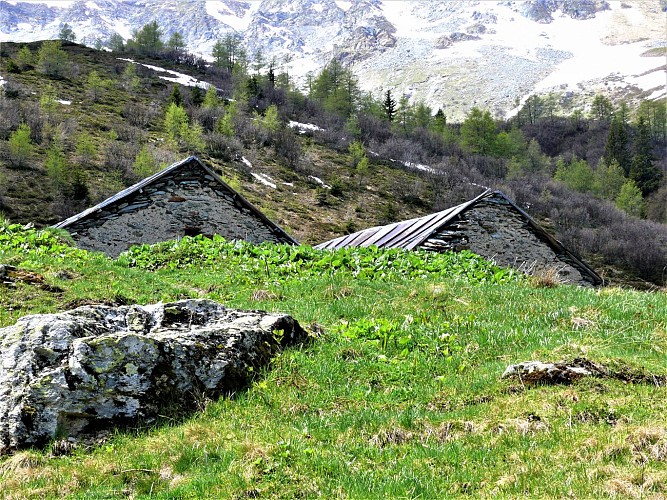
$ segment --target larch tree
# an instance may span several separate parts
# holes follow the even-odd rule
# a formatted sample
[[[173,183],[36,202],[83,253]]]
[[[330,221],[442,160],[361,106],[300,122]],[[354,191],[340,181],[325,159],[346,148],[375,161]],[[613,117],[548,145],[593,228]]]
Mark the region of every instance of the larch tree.
[[[162,40],[162,31],[157,21],[153,21],[143,26],[140,30],[135,30],[132,38],[129,43],[130,47],[140,54],[152,56],[159,54],[162,50],[164,46],[164,42]]]
[[[27,124],[21,123],[16,131],[11,133],[8,140],[9,160],[13,167],[18,168],[25,167],[32,155],[34,147],[31,142],[30,136],[31,130]]]
[[[37,54],[38,61],[37,66],[40,72],[52,77],[61,78],[65,77],[69,71],[70,67],[69,59],[66,52],[62,49],[61,40],[47,41],[43,42]]]
[[[462,124],[460,129],[462,145],[467,151],[473,154],[485,155],[489,155],[493,153],[495,149],[496,126],[488,110],[483,111],[475,106],[468,114]]]
[[[185,41],[182,35],[176,30],[170,37],[166,45],[169,49],[173,51],[180,52],[185,49]]]

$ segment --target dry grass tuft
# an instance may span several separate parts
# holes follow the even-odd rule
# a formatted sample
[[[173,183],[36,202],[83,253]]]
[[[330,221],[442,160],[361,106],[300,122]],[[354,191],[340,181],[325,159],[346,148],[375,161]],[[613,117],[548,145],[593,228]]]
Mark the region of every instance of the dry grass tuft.
[[[645,462],[649,460],[667,461],[667,430],[662,428],[639,428],[630,434],[626,440],[629,445],[635,459],[641,462]]]
[[[44,458],[30,451],[22,451],[16,453],[0,464],[0,477],[8,473],[13,472],[25,471],[34,468],[38,467],[43,464]]]
[[[536,288],[553,288],[565,283],[567,282],[561,276],[558,268],[552,267],[548,267],[546,268],[536,268],[529,271],[531,276],[529,280],[532,286]]]
[[[641,490],[629,480],[626,478],[620,478],[616,477],[611,479],[606,482],[606,491],[612,496],[618,496],[626,498],[641,498]]]
[[[251,300],[256,301],[261,301],[276,300],[280,297],[277,294],[271,291],[267,290],[260,289],[253,292],[252,297],[251,295]]]
[[[549,426],[539,418],[529,417],[527,418],[519,418],[509,419],[496,425],[492,430],[497,433],[500,434],[511,432],[521,434],[522,436],[531,435],[541,432],[545,432],[549,430]]]
[[[352,287],[346,286],[339,287],[334,285],[330,285],[324,290],[323,294],[326,299],[333,300],[339,300],[350,296],[354,294],[354,290]]]
[[[370,441],[370,444],[382,448],[392,445],[399,445],[410,442],[415,438],[413,433],[400,428],[394,428],[389,430],[384,430],[373,436]]]

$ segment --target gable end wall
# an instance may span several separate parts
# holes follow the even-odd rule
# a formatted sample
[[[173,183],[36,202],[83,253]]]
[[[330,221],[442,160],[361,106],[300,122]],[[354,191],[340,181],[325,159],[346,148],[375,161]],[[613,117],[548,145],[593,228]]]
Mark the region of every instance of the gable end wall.
[[[557,269],[560,277],[568,282],[583,285],[592,285],[590,279],[576,268],[567,255],[559,255],[536,233],[523,216],[508,204],[492,200],[483,200],[462,214],[459,218],[429,237],[421,246],[425,249],[437,251],[453,250],[458,251],[467,249],[495,262],[500,266],[516,268],[529,273],[549,268]]]
[[[283,234],[266,223],[252,211],[235,200],[235,194],[229,191],[208,173],[198,167],[190,168],[184,167],[162,177],[139,191],[88,216],[66,227],[80,248],[103,252],[114,258],[134,244],[150,244],[180,238],[186,235],[202,234],[207,235],[219,234],[227,239],[240,239],[255,243],[267,241],[279,243],[291,243]]]

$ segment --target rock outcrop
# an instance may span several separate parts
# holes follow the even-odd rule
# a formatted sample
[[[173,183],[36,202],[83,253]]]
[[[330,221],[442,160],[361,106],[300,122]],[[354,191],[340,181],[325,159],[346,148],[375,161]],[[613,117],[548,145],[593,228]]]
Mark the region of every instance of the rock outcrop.
[[[42,446],[55,438],[76,442],[100,440],[111,429],[154,421],[159,415],[179,413],[196,407],[203,397],[212,398],[239,390],[283,347],[305,341],[308,335],[294,319],[286,315],[255,311],[232,310],[210,300],[186,300],[170,303],[143,306],[135,305],[115,307],[99,305],[82,307],[62,313],[25,316],[14,325],[0,329],[0,454],[31,446]]]

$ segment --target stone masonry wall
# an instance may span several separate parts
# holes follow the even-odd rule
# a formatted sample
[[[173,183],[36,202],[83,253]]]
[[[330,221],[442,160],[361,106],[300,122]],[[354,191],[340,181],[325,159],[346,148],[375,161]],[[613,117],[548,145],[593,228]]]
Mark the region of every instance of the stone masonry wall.
[[[592,284],[568,260],[567,256],[556,254],[552,248],[535,233],[523,216],[506,204],[490,200],[484,200],[463,214],[459,220],[429,238],[423,246],[428,249],[449,249],[458,251],[466,249],[492,260],[501,266],[516,268],[529,273],[548,268],[556,268],[561,278],[568,282],[583,285]]]
[[[181,168],[161,178],[128,197],[66,227],[80,248],[101,251],[114,258],[134,244],[150,244],[197,234],[211,235],[218,234],[228,239],[240,239],[255,243],[267,242],[290,242],[285,236],[267,224],[252,211],[235,201],[235,195],[204,171],[196,167],[191,169]]]

